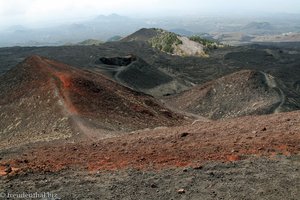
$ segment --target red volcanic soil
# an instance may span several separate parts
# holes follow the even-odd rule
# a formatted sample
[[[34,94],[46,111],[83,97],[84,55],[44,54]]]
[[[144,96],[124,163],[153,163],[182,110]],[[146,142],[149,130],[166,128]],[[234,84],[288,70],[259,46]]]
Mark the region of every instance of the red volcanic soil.
[[[1,162],[1,166],[9,166],[19,170],[16,172],[24,172],[28,171],[39,172],[58,171],[64,169],[77,169],[93,171],[104,170],[116,170],[129,168],[146,169],[159,169],[189,166],[198,167],[209,161],[220,161],[231,162],[247,158],[249,156],[276,158],[276,155],[283,155],[288,156],[299,154],[300,148],[300,123],[299,112],[286,113],[260,116],[253,116],[245,117],[223,121],[199,122],[190,125],[145,131],[140,131],[123,136],[103,140],[91,143],[92,142],[60,145],[49,144],[45,146],[37,147],[25,151],[20,155],[16,156],[12,155]]]
[[[157,103],[154,99],[147,95],[136,92],[120,85],[100,74],[90,72],[86,70],[77,69],[64,64],[35,56],[34,56],[26,60],[27,64],[38,67],[46,73],[50,73],[53,79],[55,79],[59,89],[60,93],[64,100],[68,112],[75,114],[79,114],[83,116],[105,121],[110,120],[111,123],[117,126],[123,125],[121,128],[134,129],[159,126],[160,125],[172,125],[180,123],[183,119],[179,116],[166,109]]]
[[[290,156],[299,154],[300,148],[300,123],[299,112],[293,112],[261,116],[251,116],[219,121],[196,121],[187,125],[181,125],[186,121],[180,116],[165,108],[149,96],[131,90],[118,84],[103,76],[43,58],[35,56],[29,58],[3,78],[8,81],[8,85],[0,84],[1,93],[6,90],[9,95],[2,95],[1,102],[3,106],[1,112],[5,114],[3,109],[11,101],[24,101],[28,98],[29,103],[35,100],[28,97],[37,93],[41,95],[38,99],[42,106],[49,108],[49,105],[42,103],[47,100],[42,97],[45,91],[55,93],[61,104],[61,113],[73,120],[73,124],[80,128],[83,136],[87,136],[91,133],[97,135],[99,130],[107,128],[120,130],[122,135],[100,140],[75,140],[69,141],[59,137],[54,140],[49,139],[45,142],[37,143],[29,138],[32,145],[22,146],[1,151],[0,175],[10,175],[27,172],[56,172],[64,169],[85,170],[93,172],[101,170],[115,170],[131,168],[142,169],[160,169],[192,166],[197,168],[210,161],[234,162],[251,156],[275,158],[279,155]],[[29,129],[31,121],[38,122],[32,129],[38,129],[46,123],[52,125],[46,119],[39,120],[26,117],[29,121],[29,126],[21,126],[19,122],[9,126],[8,130],[4,129],[10,138],[16,141],[29,133],[8,132],[17,127],[19,131]],[[26,112],[37,113],[45,111],[38,107],[30,105]],[[45,116],[50,120],[56,117],[49,110],[50,114]],[[20,117],[24,118],[24,110],[19,109]],[[46,132],[38,135],[41,139],[46,136]],[[160,126],[173,126],[174,127],[166,127],[154,128]],[[140,130],[147,127],[155,129]],[[55,133],[49,132],[50,137]],[[128,133],[133,130],[139,131]],[[13,106],[22,104],[18,103]]]
[[[158,101],[148,95],[134,91],[117,83],[98,73],[72,67],[68,65],[37,56],[31,56],[0,78],[0,111],[1,115],[0,128],[0,147],[6,147],[19,146],[26,143],[41,141],[50,141],[60,139],[77,138],[91,139],[106,138],[111,136],[120,132],[165,126],[183,125],[187,120],[181,115],[177,114],[166,108]]]

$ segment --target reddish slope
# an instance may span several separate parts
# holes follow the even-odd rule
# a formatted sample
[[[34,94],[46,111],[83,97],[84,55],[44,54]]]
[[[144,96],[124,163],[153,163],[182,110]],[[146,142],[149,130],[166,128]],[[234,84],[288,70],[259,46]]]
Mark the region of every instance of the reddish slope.
[[[0,166],[10,166],[16,171],[20,170],[22,172],[29,170],[35,172],[39,171],[44,172],[55,171],[63,169],[96,170],[115,170],[127,168],[152,169],[152,168],[159,169],[171,167],[194,166],[198,166],[210,161],[234,161],[247,158],[249,156],[255,156],[259,157],[264,156],[276,159],[277,155],[293,156],[300,153],[300,123],[299,112],[292,112],[290,113],[285,113],[261,116],[251,116],[221,121],[202,122],[198,122],[192,125],[145,131],[123,136],[102,140],[98,142],[80,143],[64,145],[50,144],[46,146],[31,148],[27,151],[23,151],[23,155],[7,156],[1,161]]]
[[[31,141],[50,140],[70,137],[78,132],[84,133],[88,137],[103,135],[103,129],[112,131],[119,130],[125,131],[162,126],[170,126],[179,124],[184,121],[182,117],[177,115],[166,109],[149,96],[131,90],[116,83],[100,74],[95,74],[88,71],[77,69],[61,63],[36,56],[32,56],[0,78],[0,110],[5,119],[1,121],[0,136],[2,140],[1,145],[8,146],[11,144],[18,144],[20,140]]]

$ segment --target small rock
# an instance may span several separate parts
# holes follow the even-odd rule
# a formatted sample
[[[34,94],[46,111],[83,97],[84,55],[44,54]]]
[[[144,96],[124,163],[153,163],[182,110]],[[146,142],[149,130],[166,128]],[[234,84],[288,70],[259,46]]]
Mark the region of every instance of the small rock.
[[[159,187],[155,184],[151,184],[150,187],[153,188],[157,188]]]
[[[199,165],[192,168],[195,170],[198,170],[203,169],[203,166]]]
[[[12,168],[11,167],[7,167],[5,170],[6,173],[8,174],[12,172]]]
[[[178,189],[177,192],[179,194],[184,194],[185,192],[185,190],[183,189]]]
[[[238,155],[229,155],[231,156],[227,156],[227,159],[232,162],[235,161],[241,160],[241,157]]]
[[[233,149],[232,148],[231,153],[239,152],[237,150]]]
[[[183,133],[182,134],[181,132],[180,137],[185,137],[189,135],[189,133],[185,132]]]
[[[99,146],[95,143],[93,143],[92,145],[93,147],[97,147]]]
[[[252,131],[252,134],[256,134],[258,132],[256,131]]]
[[[146,160],[146,158],[142,157],[137,160],[141,162]]]
[[[262,130],[262,131],[266,131],[267,129],[265,126]]]

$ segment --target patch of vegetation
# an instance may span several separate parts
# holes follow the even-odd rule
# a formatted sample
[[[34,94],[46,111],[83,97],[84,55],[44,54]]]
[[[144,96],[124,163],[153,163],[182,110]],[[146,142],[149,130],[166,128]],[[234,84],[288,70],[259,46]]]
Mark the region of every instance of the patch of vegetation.
[[[115,36],[114,36],[108,39],[107,42],[113,42],[118,41],[122,39],[122,37],[118,35],[117,35]]]
[[[78,43],[78,45],[88,45],[86,46],[91,45],[97,45],[95,46],[102,44],[103,44],[103,42],[99,40],[91,39],[87,39],[89,40],[85,40],[83,41]]]
[[[216,49],[220,47],[221,45],[218,43],[214,41],[203,38],[199,36],[195,36],[197,35],[189,37],[190,40],[197,42],[203,45],[206,49],[207,50]]]
[[[173,53],[174,51],[174,47],[178,45],[182,44],[182,42],[177,36],[175,33],[167,32],[163,31],[165,32],[161,32],[160,34],[153,38],[149,41],[152,47],[153,47],[159,50],[163,51],[167,53]]]

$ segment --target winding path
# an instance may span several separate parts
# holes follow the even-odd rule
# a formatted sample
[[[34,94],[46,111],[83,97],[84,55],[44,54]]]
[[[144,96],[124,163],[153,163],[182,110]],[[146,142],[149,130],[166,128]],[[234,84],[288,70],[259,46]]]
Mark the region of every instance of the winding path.
[[[260,73],[262,73],[264,75],[266,82],[268,86],[269,87],[276,90],[278,93],[279,94],[281,103],[279,105],[274,111],[274,113],[279,113],[280,111],[280,110],[286,101],[286,97],[284,93],[280,87],[278,87],[278,85],[274,77],[269,74],[268,74],[264,72],[260,71]]]

